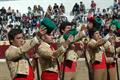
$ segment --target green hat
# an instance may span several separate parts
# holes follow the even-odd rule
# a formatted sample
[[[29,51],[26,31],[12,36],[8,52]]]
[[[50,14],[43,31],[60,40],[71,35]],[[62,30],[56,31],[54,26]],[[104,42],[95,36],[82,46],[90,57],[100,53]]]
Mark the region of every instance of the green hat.
[[[97,23],[102,24],[102,19],[97,17],[96,16],[95,20]]]
[[[95,29],[97,30],[101,30],[102,26],[102,19],[98,17],[96,17],[93,24]]]
[[[110,26],[111,27],[113,27],[113,25],[118,28],[120,28],[120,22],[116,19],[115,19],[111,21]]]
[[[57,27],[54,22],[50,19],[46,17],[41,21],[41,27],[42,25],[46,27],[48,32],[50,32],[57,28]]]
[[[68,39],[70,35],[75,37],[75,35],[79,32],[75,29],[77,28],[74,28],[72,29],[67,33],[64,34],[63,37],[66,41]]]

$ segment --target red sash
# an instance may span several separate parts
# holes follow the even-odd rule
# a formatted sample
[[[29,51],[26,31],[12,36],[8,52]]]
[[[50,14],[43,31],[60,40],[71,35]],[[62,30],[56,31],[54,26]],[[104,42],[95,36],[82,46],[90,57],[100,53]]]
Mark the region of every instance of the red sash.
[[[50,71],[43,71],[41,75],[41,80],[58,80],[58,74],[54,72]]]
[[[93,63],[92,65],[93,69],[96,69],[94,70],[99,69],[106,69],[106,63],[105,56],[106,55],[102,54],[102,62],[98,63]]]
[[[66,61],[65,66],[65,72],[76,72],[76,68],[77,62],[66,60],[65,63]],[[63,70],[63,62],[61,65],[61,69]]]

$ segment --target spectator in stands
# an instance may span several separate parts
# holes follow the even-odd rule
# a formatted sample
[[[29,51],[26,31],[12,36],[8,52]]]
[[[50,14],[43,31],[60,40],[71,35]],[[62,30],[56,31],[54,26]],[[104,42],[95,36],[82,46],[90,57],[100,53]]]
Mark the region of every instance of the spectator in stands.
[[[13,8],[12,10],[11,21],[13,23],[16,21],[15,16],[15,12]]]
[[[45,17],[51,18],[51,17],[53,14],[53,10],[51,5],[49,5],[46,12]]]
[[[75,16],[79,16],[78,17],[79,22],[83,23],[84,17],[85,11],[86,13],[85,9],[85,5],[82,3],[84,2],[80,2],[79,13],[79,14]]]
[[[73,15],[75,15],[79,13],[79,4],[75,3],[75,5],[73,7],[72,11]]]
[[[96,15],[101,15],[102,14],[99,7],[98,9],[97,7],[97,10],[95,14]]]
[[[44,13],[43,6],[42,8],[39,4],[38,6],[38,13],[40,17],[41,15],[41,19],[44,15]]]
[[[22,17],[22,21],[21,24],[22,22],[22,27],[24,34],[29,34],[29,27],[30,29],[29,22],[29,17],[25,14],[24,13]]]
[[[80,11],[79,13],[84,13],[85,15],[85,4],[84,6],[83,2],[80,2],[79,12]]]
[[[0,26],[2,26],[2,16],[0,16]]]
[[[55,15],[58,15],[59,13],[59,7],[56,2],[55,4],[54,2],[53,11]]]
[[[120,0],[118,0],[117,4],[118,3],[118,8],[117,9],[120,8]],[[117,0],[116,0],[117,1]]]
[[[33,15],[33,12],[30,6],[29,5],[27,14],[30,19],[32,19]]]
[[[9,6],[7,10],[7,15],[9,18],[12,14],[12,10],[10,6]]]
[[[113,10],[118,9],[119,5],[119,2],[116,1],[118,0],[114,0],[113,9]]]
[[[63,4],[64,3],[61,3],[60,8],[63,14],[64,12],[65,14],[65,8]]]
[[[119,20],[120,18],[120,9],[118,9],[118,14],[117,12],[118,18]]]
[[[3,29],[5,30],[1,31],[1,39],[4,41],[8,40],[7,31],[8,30]]]
[[[102,13],[103,16],[107,14],[106,9],[104,9],[103,8]]]
[[[107,12],[108,18],[110,18],[112,14],[112,10],[109,8],[107,8]]]
[[[34,17],[37,17],[38,15],[38,11],[37,13],[38,10],[37,5],[34,5],[33,9],[33,13]]]
[[[16,21],[19,21],[20,23],[21,19],[21,14],[18,9],[17,11],[16,9],[15,17]]]
[[[1,14],[3,16],[5,16],[6,12],[6,10],[3,6],[1,10],[0,8]]]
[[[10,30],[13,29],[13,25],[11,24],[9,24],[9,26],[8,24],[6,28],[7,32],[8,34]]]
[[[91,5],[91,9],[95,14],[96,7],[96,3],[92,0],[91,3],[91,4],[90,7]]]

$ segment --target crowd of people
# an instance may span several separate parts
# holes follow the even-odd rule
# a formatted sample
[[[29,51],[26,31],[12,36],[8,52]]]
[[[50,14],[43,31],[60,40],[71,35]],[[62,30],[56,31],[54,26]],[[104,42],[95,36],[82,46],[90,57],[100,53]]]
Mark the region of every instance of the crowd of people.
[[[7,35],[7,34],[11,28],[18,28],[22,29],[27,38],[31,38],[31,37],[34,33],[36,31],[36,27],[39,26],[40,21],[44,16],[54,19],[54,22],[55,20],[57,25],[60,20],[58,22],[58,19],[57,19],[59,15],[62,15],[60,14],[65,13],[65,8],[63,4],[61,2],[61,4],[59,7],[56,2],[53,7],[53,9],[51,5],[49,5],[47,10],[45,13],[44,10],[40,5],[34,5],[34,6],[32,9],[29,5],[28,10],[28,12],[26,13],[22,13],[18,11],[20,10],[16,10],[16,11],[10,7],[7,9],[4,8],[6,7],[2,7],[0,10],[0,40],[8,40]],[[60,19],[62,19],[61,17]]]
[[[9,22],[9,27],[11,28],[8,32],[3,30],[6,34],[10,43],[10,47],[6,50],[5,55],[6,60],[8,67],[10,71],[11,77],[14,80],[33,80],[35,79],[34,74],[35,69],[37,69],[37,79],[40,80],[53,80],[79,80],[79,74],[77,74],[78,59],[85,56],[85,60],[89,75],[89,80],[115,80],[119,78],[117,58],[120,53],[120,23],[119,19],[120,13],[119,15],[120,8],[119,3],[120,5],[120,0],[115,0],[112,8],[103,9],[102,13],[99,7],[96,12],[96,4],[93,0],[91,3],[91,7],[88,12],[87,14],[86,12],[85,5],[81,1],[79,6],[76,2],[74,7],[73,8],[72,13],[75,17],[70,23],[64,15],[65,11],[65,8],[63,4],[59,7],[56,2],[53,7],[53,8],[49,5],[46,14],[44,11],[39,5],[34,7],[32,11],[30,7],[28,7],[28,14],[26,15],[24,14],[21,19],[20,15],[21,15],[18,10],[17,12],[20,14],[16,14],[15,13],[13,18],[13,10],[12,13],[8,14],[9,11],[5,11],[4,7],[3,9],[2,7],[2,18],[4,15],[4,17],[1,24],[2,28],[1,29],[5,28],[5,23]],[[32,57],[32,62],[28,59],[27,52],[32,48],[34,49],[34,53]],[[40,64],[41,70],[41,75],[38,73],[40,73],[38,69],[38,64]],[[15,25],[11,24],[12,22],[15,24],[15,22],[19,22],[19,24]],[[84,17],[78,15],[82,15],[87,15]],[[28,35],[32,35],[33,36],[29,38]],[[28,38],[30,39],[29,40],[25,40],[23,39]],[[37,30],[33,32],[33,30]],[[10,18],[10,22],[9,21]]]
[[[34,31],[34,29],[36,25],[37,16],[39,17],[43,17],[44,13],[44,12],[43,8],[39,5],[34,5],[33,9],[30,8],[32,7],[28,7],[28,12],[23,14],[17,10],[16,11],[10,7],[7,9],[6,10],[3,6],[0,10],[0,35],[1,33],[0,38],[0,40],[8,40],[7,36],[7,32],[8,33],[10,29],[15,28],[23,29],[24,33],[29,36],[33,35]]]
[[[64,21],[69,21],[67,17],[65,15],[65,7],[62,2],[59,6],[56,2],[52,8],[52,5],[49,5],[46,12],[45,13],[44,8],[39,5],[34,5],[33,9],[30,7],[28,7],[28,12],[26,13],[22,13],[17,10],[16,11],[10,7],[7,9],[6,10],[3,6],[0,10],[0,40],[8,40],[7,35],[7,34],[11,28],[19,28],[23,30],[24,34],[26,34],[26,38],[30,38],[33,37],[34,33],[36,32],[37,28],[40,24],[40,20],[41,21],[43,17],[47,17],[53,20],[59,28],[60,23]],[[85,4],[82,2],[79,3],[81,4],[75,3],[75,4],[72,9],[70,15],[74,17],[71,22],[76,24],[78,26],[84,23],[88,25],[90,21],[92,21],[93,18],[100,17],[98,18],[102,20],[100,20],[102,25],[101,26],[104,31],[109,27],[107,26],[111,20],[115,20],[119,20],[120,14],[119,6],[119,2],[117,3],[116,4],[116,0],[114,1],[113,7],[101,10],[100,8],[96,8],[97,4],[96,5],[95,1],[91,1],[90,8],[88,9],[86,9]],[[119,27],[116,22],[115,26],[116,25],[118,31],[117,32],[119,31]],[[112,15],[114,14],[115,15],[114,19],[113,19]],[[119,24],[119,21],[118,22]]]

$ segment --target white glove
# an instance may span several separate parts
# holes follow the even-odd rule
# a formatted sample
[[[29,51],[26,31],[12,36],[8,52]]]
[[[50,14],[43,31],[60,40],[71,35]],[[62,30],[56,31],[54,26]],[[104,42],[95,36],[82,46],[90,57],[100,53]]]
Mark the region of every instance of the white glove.
[[[110,35],[108,34],[103,38],[105,41],[109,41],[108,40],[110,37]]]

